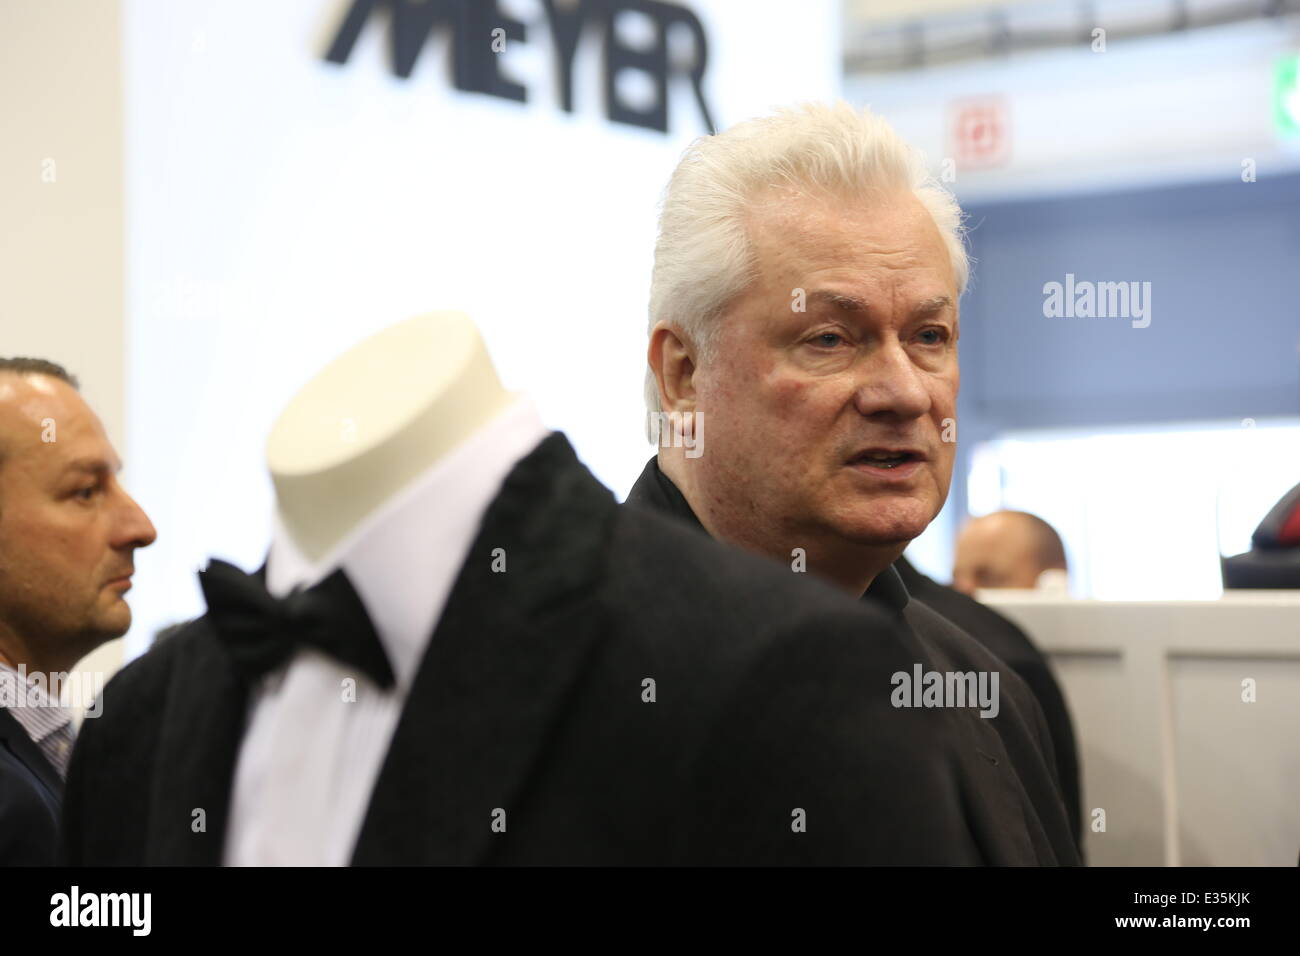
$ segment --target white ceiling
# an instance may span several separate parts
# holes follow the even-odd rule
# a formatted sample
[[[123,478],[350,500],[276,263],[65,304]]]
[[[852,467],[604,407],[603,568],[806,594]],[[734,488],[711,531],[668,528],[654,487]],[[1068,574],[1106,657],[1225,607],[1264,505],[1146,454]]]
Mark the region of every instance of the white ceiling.
[[[1008,6],[1034,2],[1039,0],[843,0],[845,16],[852,22],[894,21],[919,18],[950,13],[956,11]]]

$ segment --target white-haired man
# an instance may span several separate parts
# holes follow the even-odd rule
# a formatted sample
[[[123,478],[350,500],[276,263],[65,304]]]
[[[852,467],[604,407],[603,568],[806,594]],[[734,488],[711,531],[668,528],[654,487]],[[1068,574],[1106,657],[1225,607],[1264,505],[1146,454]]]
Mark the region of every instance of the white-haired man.
[[[935,696],[900,694],[899,706],[947,704],[966,785],[968,824],[989,863],[1078,863],[1042,713],[1023,681],[967,634],[908,595],[892,564],[939,512],[948,493],[954,456],[959,298],[969,277],[957,203],[929,177],[922,160],[879,118],[842,104],[786,110],[695,142],[674,172],[664,198],[651,288],[647,396],[650,411],[682,427],[685,440],[663,442],[628,498],[630,504],[676,514],[720,539],[814,573],[897,614],[914,636],[918,680],[970,673],[1001,677],[997,716]]]

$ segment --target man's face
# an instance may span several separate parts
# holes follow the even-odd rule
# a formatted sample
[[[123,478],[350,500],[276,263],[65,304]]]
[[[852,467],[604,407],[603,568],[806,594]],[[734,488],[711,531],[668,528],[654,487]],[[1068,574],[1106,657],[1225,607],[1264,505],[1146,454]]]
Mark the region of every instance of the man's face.
[[[955,548],[953,576],[953,587],[971,596],[980,588],[1034,589],[1042,570],[1034,539],[1021,523],[1007,515],[995,514],[972,520],[959,534]]]
[[[74,388],[51,376],[0,373],[0,596],[0,623],[24,641],[72,663],[103,641],[126,633],[132,616],[124,598],[133,572],[133,550],[150,544],[157,535],[148,518],[116,480],[120,464],[99,420]]]
[[[870,546],[901,546],[921,533],[939,512],[948,493],[954,456],[956,398],[959,386],[957,289],[950,256],[931,217],[910,192],[856,203],[785,198],[758,204],[749,227],[757,258],[757,278],[722,316],[715,356],[694,372],[697,408],[704,413],[709,444],[696,465],[702,472],[701,490],[725,489],[737,506],[776,526],[792,548],[800,545],[799,535],[829,537]],[[877,456],[903,454],[887,462]]]

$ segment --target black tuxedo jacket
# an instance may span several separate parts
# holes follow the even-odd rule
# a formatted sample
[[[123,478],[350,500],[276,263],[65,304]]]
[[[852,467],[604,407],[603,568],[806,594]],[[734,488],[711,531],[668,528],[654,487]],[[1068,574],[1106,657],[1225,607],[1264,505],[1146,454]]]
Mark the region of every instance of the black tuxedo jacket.
[[[968,825],[970,810],[947,717],[935,711],[893,709],[891,676],[915,660],[903,633],[888,615],[761,559],[724,547],[667,518],[621,507],[577,460],[563,435],[553,434],[514,467],[487,511],[423,657],[363,819],[354,864],[970,864],[992,859]],[[84,726],[72,758],[64,807],[65,861],[72,864],[217,864],[221,858],[234,767],[244,729],[248,698],[206,616],[192,622],[122,670],[103,691],[103,713]],[[505,550],[506,571],[491,570],[496,548]],[[491,826],[497,810],[504,811],[505,832]],[[192,826],[199,808],[206,814],[206,830]]]
[[[50,865],[55,862],[58,843],[58,825],[63,782],[21,725],[6,709],[0,708],[0,866],[27,865]]]
[[[1051,739],[1040,707],[1025,682],[1005,663],[947,619],[923,603],[911,599],[898,573],[891,567],[877,577],[860,603],[887,614],[904,636],[908,654],[928,672],[999,672],[1000,710],[996,717],[982,717],[976,708],[941,708],[954,764],[949,768],[960,780],[965,825],[984,862],[996,865],[1076,865],[1081,862],[1062,796]],[[672,515],[702,534],[707,534],[685,498],[652,457],[628,496],[628,506]]]

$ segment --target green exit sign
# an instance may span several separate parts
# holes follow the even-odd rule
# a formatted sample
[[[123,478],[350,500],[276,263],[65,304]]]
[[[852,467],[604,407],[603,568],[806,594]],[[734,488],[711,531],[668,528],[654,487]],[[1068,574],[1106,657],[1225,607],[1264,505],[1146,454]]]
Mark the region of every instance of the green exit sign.
[[[1275,72],[1274,95],[1274,117],[1276,129],[1281,136],[1300,136],[1300,55],[1293,55],[1278,61]]]

